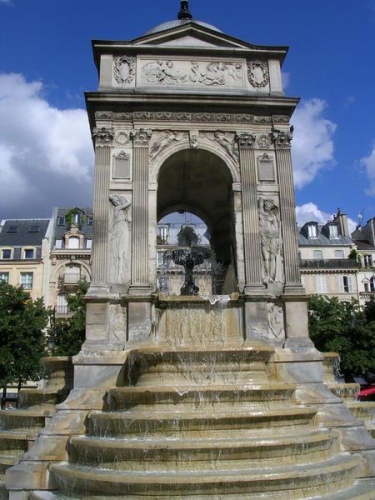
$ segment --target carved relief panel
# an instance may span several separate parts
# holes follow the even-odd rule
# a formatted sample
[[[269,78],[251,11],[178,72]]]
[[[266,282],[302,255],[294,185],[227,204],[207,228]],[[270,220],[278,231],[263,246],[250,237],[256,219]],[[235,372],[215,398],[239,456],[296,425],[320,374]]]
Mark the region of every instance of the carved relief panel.
[[[112,162],[112,180],[131,180],[131,155],[122,150],[113,155]]]
[[[274,158],[268,154],[265,153],[257,157],[257,175],[259,183],[276,183],[276,178],[274,162]]]

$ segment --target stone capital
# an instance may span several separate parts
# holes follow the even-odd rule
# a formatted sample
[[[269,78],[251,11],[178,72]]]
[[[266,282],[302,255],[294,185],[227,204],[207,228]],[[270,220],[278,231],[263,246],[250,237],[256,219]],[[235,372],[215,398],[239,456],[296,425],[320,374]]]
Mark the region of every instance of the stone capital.
[[[131,132],[131,136],[134,142],[134,146],[140,148],[145,148],[149,146],[149,142],[151,138],[152,134],[152,130],[150,129],[146,129],[140,128],[142,129],[133,129]]]
[[[240,149],[251,149],[255,147],[256,137],[256,136],[257,135],[246,132],[237,132],[236,135]]]
[[[113,138],[114,138],[114,130],[115,129],[102,127],[103,128],[94,128],[93,130],[92,137],[94,138],[95,142],[95,146],[98,147],[111,146]]]
[[[273,128],[271,134],[270,132],[270,137],[272,141],[277,149],[290,149],[291,147],[291,142],[293,138],[293,134],[291,130],[291,132],[287,132],[283,131]]]

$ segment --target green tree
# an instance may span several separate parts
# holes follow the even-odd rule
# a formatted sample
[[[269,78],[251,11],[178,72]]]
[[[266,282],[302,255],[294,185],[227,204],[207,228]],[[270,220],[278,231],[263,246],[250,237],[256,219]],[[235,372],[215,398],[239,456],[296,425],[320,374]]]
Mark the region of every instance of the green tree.
[[[0,282],[0,386],[2,390],[2,397],[1,406],[4,407],[7,386],[17,383],[19,387],[28,380],[37,380],[41,377],[40,359],[45,354],[46,342],[44,331],[48,321],[48,313],[42,299],[32,300],[29,293],[21,287],[15,287],[4,282]]]
[[[50,336],[54,342],[54,346],[52,350],[52,354],[58,356],[72,356],[77,354],[80,350],[85,339],[86,315],[86,303],[84,299],[88,289],[89,284],[83,280],[79,285],[78,290],[73,294],[67,296],[67,300],[68,308],[72,315],[67,318],[52,321],[52,326],[49,331]]]
[[[364,374],[375,369],[375,301],[371,301],[361,310],[357,301],[341,302],[335,297],[330,298],[316,295],[309,298],[309,326],[310,336],[318,350],[325,352],[338,352],[341,359],[341,369],[346,379],[350,380],[352,376]]]

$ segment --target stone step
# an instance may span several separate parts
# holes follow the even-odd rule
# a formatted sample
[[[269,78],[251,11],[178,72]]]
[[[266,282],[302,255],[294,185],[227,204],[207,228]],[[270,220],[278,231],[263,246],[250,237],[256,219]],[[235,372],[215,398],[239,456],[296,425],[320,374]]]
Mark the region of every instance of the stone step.
[[[34,430],[44,427],[45,423],[45,418],[54,411],[54,407],[46,407],[32,410],[25,409],[13,410],[0,410],[0,426],[3,432],[5,429],[14,431],[26,429],[31,432]]]
[[[28,445],[29,441],[33,440],[33,436],[26,432],[0,431],[0,455],[5,451],[3,450],[12,451],[17,451],[15,450],[25,451],[28,449]]]
[[[186,494],[182,495],[176,495],[172,494],[167,497],[171,500],[223,500],[226,498],[230,500],[296,500],[304,498],[307,500],[303,495],[300,490],[295,490],[286,496],[285,491],[256,494],[247,493],[231,494],[224,497],[219,495],[207,493],[203,495]],[[314,492],[313,495],[308,497],[308,500],[374,500],[374,479],[356,481],[352,487],[329,494],[322,496],[319,492]],[[30,494],[30,500],[67,500],[73,497],[68,497],[59,493],[43,491],[35,491]],[[159,495],[131,495],[132,500],[156,500],[162,498],[166,498],[161,494]],[[108,500],[109,496],[97,496],[85,495],[85,500]],[[111,496],[111,500],[123,500],[124,496]]]
[[[123,385],[152,386],[158,385],[187,386],[214,385],[264,383],[268,382],[265,364],[269,359],[273,349],[260,347],[256,349],[250,348],[229,348],[220,350],[194,350],[188,349],[170,350],[150,349],[132,352],[127,361]]]
[[[91,494],[100,495],[105,494],[130,496],[146,494],[150,496],[157,495],[169,498],[174,495],[221,495],[225,490],[229,495],[242,493],[244,499],[246,494],[255,494],[277,492],[283,491],[286,498],[305,498],[317,491],[323,496],[350,487],[355,479],[355,475],[360,463],[360,457],[349,455],[343,455],[316,465],[297,465],[289,468],[281,467],[232,471],[206,471],[193,473],[188,471],[183,473],[162,473],[158,472],[152,473],[99,470],[80,466],[64,465],[52,466],[52,474],[59,487],[59,491],[73,496],[77,494]],[[295,490],[300,490],[304,493],[299,497],[294,495]]]
[[[155,413],[134,411],[128,412],[93,412],[88,416],[89,435],[100,437],[114,437],[118,438],[131,435],[145,437],[150,434],[175,435],[182,436],[186,433],[192,432],[204,436],[207,432],[218,431],[224,431],[236,436],[238,431],[251,429],[252,433],[257,429],[288,426],[310,425],[317,412],[314,408],[299,408],[261,411],[238,411],[212,412],[212,408],[206,412],[159,412]]]
[[[270,383],[262,385],[238,386],[205,386],[197,388],[159,387],[122,387],[112,389],[108,392],[107,401],[110,411],[127,410],[135,407],[155,411],[150,406],[174,407],[178,404],[182,404],[185,409],[188,405],[195,409],[207,406],[215,407],[225,405],[238,408],[242,405],[258,406],[269,408],[282,405],[289,404],[296,387],[292,384]]]
[[[187,470],[194,471],[211,470],[246,469],[259,466],[259,459],[265,467],[279,466],[281,459],[284,466],[293,465],[318,461],[328,459],[339,452],[339,433],[327,431],[321,431],[306,433],[295,436],[267,437],[228,439],[170,440],[121,440],[97,439],[88,437],[78,438],[72,438],[70,442],[69,453],[70,462],[76,464],[104,469],[151,471],[173,470],[178,471]]]

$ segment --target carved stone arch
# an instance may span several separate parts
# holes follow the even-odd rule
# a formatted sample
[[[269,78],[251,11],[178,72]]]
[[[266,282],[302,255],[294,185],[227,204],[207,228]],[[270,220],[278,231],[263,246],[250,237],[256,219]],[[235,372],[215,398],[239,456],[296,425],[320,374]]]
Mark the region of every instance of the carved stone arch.
[[[150,183],[157,183],[161,169],[165,162],[172,156],[178,152],[191,149],[188,135],[180,142],[172,145],[155,158],[153,162],[151,162],[150,173]],[[217,157],[223,162],[225,163],[231,175],[233,183],[240,183],[240,174],[239,167],[229,156],[225,155],[223,151],[218,150],[213,144],[209,144],[209,141],[204,141],[202,138],[202,142],[199,142],[199,150],[206,151]],[[191,154],[195,154],[197,150],[191,150]]]

